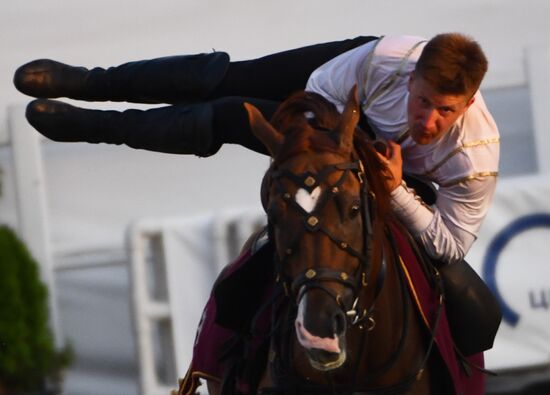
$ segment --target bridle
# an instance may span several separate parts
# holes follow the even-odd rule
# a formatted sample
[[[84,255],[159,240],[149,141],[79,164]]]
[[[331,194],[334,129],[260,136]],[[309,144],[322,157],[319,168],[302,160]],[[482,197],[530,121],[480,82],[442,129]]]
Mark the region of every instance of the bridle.
[[[361,290],[367,287],[373,269],[372,254],[373,225],[372,216],[375,211],[376,195],[370,190],[363,163],[359,160],[342,163],[326,165],[316,173],[308,172],[296,174],[286,169],[272,168],[270,172],[270,182],[276,193],[280,195],[292,209],[302,217],[302,226],[288,244],[279,249],[284,254],[274,253],[277,282],[281,284],[285,295],[296,307],[305,293],[313,289],[319,289],[330,295],[344,312],[350,325],[358,325],[360,329],[367,329],[361,340],[361,351],[366,340],[367,333],[373,330],[376,324],[373,315],[376,302],[385,282],[387,271],[387,264],[384,255],[380,260],[380,266],[374,284],[373,297],[368,306],[361,298]],[[332,232],[325,224],[322,213],[327,204],[337,196],[350,174],[354,174],[360,183],[360,212],[362,216],[363,250],[358,249]],[[359,265],[353,273],[333,269],[329,267],[307,268],[292,279],[285,271],[288,259],[298,250],[300,242],[307,232],[324,234],[330,241],[359,261]],[[290,180],[297,188],[304,188],[309,194],[318,186],[327,185],[326,180],[333,173],[339,171],[343,173],[336,182],[323,188],[317,204],[311,212],[304,209],[283,186],[282,179]],[[402,273],[399,277],[402,297],[404,323],[397,347],[381,368],[365,377],[364,383],[368,383],[390,370],[398,358],[408,334],[407,317],[409,306],[405,296],[407,292]],[[399,384],[372,390],[362,390],[356,394],[385,394],[402,393],[416,381],[426,365],[436,336],[432,333],[427,351],[417,370]],[[341,297],[325,285],[330,282],[337,283],[352,290],[353,300],[351,306],[346,306]],[[264,388],[264,394],[286,391],[281,387]],[[301,388],[308,393],[318,393],[321,387],[313,386]],[[391,234],[388,234],[391,247],[396,252],[397,248]],[[354,377],[358,378],[360,358],[357,358]],[[438,325],[441,309],[438,308],[434,328]],[[268,212],[269,228],[273,229],[273,224]]]
[[[308,172],[296,174],[286,169],[281,170],[273,169],[270,174],[272,183],[276,191],[298,215],[302,216],[302,226],[288,245],[282,246],[283,256],[275,253],[275,267],[278,281],[282,284],[286,294],[291,296],[297,305],[305,294],[312,289],[319,289],[329,294],[343,310],[352,325],[360,323],[368,318],[373,309],[360,308],[360,290],[368,285],[367,280],[372,269],[371,259],[372,253],[372,231],[371,209],[375,201],[375,195],[369,188],[362,161],[357,160],[349,162],[326,165],[317,173]],[[358,179],[360,186],[361,205],[355,209],[360,210],[363,225],[364,245],[363,252],[356,248],[349,242],[339,237],[326,226],[322,213],[327,204],[341,192],[341,187],[348,178],[353,173]],[[333,269],[329,267],[308,268],[292,279],[285,272],[286,262],[297,250],[301,240],[306,232],[313,233],[322,233],[333,243],[359,261],[357,268],[353,273]],[[298,188],[302,188],[310,193],[318,187],[324,186],[315,209],[310,212],[304,209],[283,186],[282,179],[290,180]],[[335,282],[352,291],[353,297],[353,303],[349,306],[345,306],[341,296],[324,285],[329,282]],[[379,272],[375,294],[379,293],[385,277],[385,266]],[[343,172],[334,184],[327,184],[328,177],[335,172]],[[374,322],[371,316],[371,327]]]

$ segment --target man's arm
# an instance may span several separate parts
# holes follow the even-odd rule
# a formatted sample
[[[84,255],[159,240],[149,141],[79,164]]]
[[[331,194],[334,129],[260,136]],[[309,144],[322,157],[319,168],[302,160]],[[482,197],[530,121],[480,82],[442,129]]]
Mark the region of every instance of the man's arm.
[[[403,161],[400,145],[390,140],[387,144],[387,149],[385,153],[378,153],[379,158],[386,163],[386,184],[391,193],[391,205],[393,211],[409,230],[415,239],[421,242],[427,253],[433,258],[451,263],[462,260],[475,240],[479,228],[489,209],[496,186],[496,176],[480,176],[440,187],[437,191],[437,199],[435,205],[431,206],[426,205],[413,189],[409,188],[402,179],[402,171]]]
[[[415,193],[402,184],[392,191],[392,209],[397,216],[408,228],[416,239],[420,241],[429,255],[433,258],[451,263],[462,260],[475,240],[477,232],[488,211],[496,186],[496,177],[490,176],[471,179],[452,186],[439,188],[436,205],[427,207]]]

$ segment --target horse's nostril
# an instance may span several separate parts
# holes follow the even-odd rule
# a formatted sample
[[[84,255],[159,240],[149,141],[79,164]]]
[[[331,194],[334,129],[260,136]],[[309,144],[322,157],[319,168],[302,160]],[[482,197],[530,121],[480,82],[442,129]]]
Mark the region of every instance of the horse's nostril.
[[[339,312],[334,317],[333,323],[334,327],[333,327],[335,335],[336,334],[340,334],[344,332],[346,323],[345,322],[345,317],[343,313]]]

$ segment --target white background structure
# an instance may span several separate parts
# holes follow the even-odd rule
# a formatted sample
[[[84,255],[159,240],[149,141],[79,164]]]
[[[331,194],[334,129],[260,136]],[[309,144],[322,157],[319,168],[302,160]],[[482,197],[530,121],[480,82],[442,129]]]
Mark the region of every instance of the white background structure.
[[[185,216],[259,204],[259,182],[269,160],[236,146],[225,146],[216,157],[205,159],[154,153],[104,145],[41,143],[39,164],[32,163],[37,156],[19,156],[15,162],[9,133],[27,128],[22,116],[23,107],[29,99],[16,91],[11,82],[16,67],[30,60],[45,57],[83,66],[106,66],[144,58],[217,50],[229,52],[235,61],[304,45],[365,35],[412,34],[429,37],[444,31],[460,31],[473,35],[486,50],[491,68],[482,87],[502,133],[502,181],[498,191],[520,194],[538,184],[542,194],[549,182],[539,176],[550,173],[550,136],[546,126],[550,124],[550,3],[545,0],[464,0],[460,2],[389,0],[375,2],[366,0],[320,1],[254,0],[97,0],[1,1],[0,6],[0,167],[3,171],[3,194],[0,200],[0,222],[11,225],[24,237],[44,265],[56,266],[54,305],[59,308],[60,337],[72,341],[78,356],[67,377],[66,394],[135,395],[138,391],[138,372],[129,299],[128,260],[124,245],[127,227],[140,218]],[[507,223],[499,211],[522,213],[498,200],[469,259],[479,267],[486,242]],[[509,279],[518,275],[512,270],[537,256],[533,247],[528,256],[516,245],[512,257],[500,274]],[[523,273],[533,272],[539,277],[535,289],[550,293],[549,272],[541,267],[545,262],[534,261]],[[541,350],[540,361],[549,360],[547,333],[532,337],[532,348]],[[536,329],[550,314],[550,310],[538,309],[536,318],[526,323]],[[137,106],[124,104],[96,103],[81,106],[119,109]],[[518,290],[516,308],[523,306],[530,286],[527,278],[522,292]],[[26,184],[16,184],[17,173],[36,170]],[[544,208],[543,204],[528,197],[522,200],[526,206]],[[28,191],[17,196],[16,190]]]

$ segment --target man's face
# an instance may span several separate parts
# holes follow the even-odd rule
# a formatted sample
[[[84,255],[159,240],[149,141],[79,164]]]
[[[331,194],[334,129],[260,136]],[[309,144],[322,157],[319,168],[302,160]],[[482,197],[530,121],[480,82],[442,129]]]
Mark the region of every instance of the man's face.
[[[421,76],[411,73],[408,86],[409,94],[407,110],[408,112],[408,124],[411,137],[418,144],[424,145],[432,143],[448,131],[455,122],[468,108],[475,100],[467,95],[463,95],[443,94],[439,93],[425,80]]]

